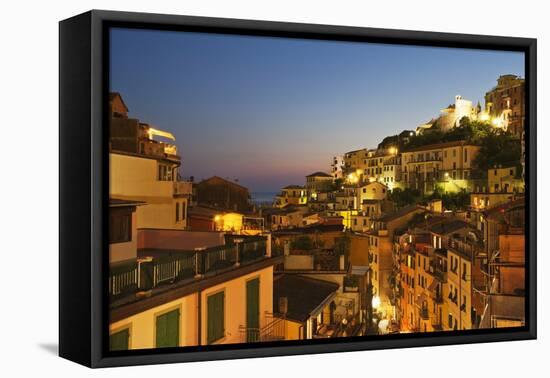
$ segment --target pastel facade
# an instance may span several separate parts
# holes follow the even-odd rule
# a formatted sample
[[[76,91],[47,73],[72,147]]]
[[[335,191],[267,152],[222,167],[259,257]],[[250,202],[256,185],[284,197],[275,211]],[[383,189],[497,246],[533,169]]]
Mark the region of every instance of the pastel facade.
[[[211,235],[207,233],[186,235],[150,235],[139,241],[137,264],[129,265],[127,270],[117,269],[110,271],[110,282],[113,288],[123,288],[111,293],[110,328],[112,350],[234,343],[255,341],[273,318],[273,267],[280,259],[271,255],[271,239],[258,237],[240,239],[221,246],[215,240],[221,234]],[[194,252],[185,243],[208,246]],[[153,232],[187,233],[185,231],[149,230]]]
[[[475,181],[472,178],[473,163],[479,150],[479,146],[472,145],[462,141],[436,144],[420,147],[406,151],[402,153],[402,176],[403,184],[407,187],[419,190],[423,193],[430,193],[438,186],[442,188],[444,192],[458,192],[462,190],[473,191]]]
[[[303,205],[307,204],[308,200],[308,193],[306,188],[302,186],[294,185],[290,185],[281,189],[281,193],[275,197],[274,207],[283,207],[291,205]]]

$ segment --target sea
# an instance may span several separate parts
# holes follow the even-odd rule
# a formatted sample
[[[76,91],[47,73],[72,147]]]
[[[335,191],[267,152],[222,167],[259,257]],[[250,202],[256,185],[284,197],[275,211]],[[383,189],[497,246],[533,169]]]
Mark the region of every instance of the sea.
[[[251,199],[254,204],[258,206],[262,206],[271,205],[273,202],[277,193],[278,192],[252,192],[251,195]]]

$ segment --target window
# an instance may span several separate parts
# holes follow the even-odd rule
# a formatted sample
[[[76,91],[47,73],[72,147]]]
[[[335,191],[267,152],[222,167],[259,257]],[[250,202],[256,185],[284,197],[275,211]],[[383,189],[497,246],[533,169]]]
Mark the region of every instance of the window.
[[[466,163],[468,160],[468,152],[467,148],[464,148],[464,162]]]
[[[260,312],[259,279],[255,278],[246,282],[246,318],[247,338],[247,342],[254,342],[259,341],[259,329],[260,325],[259,320]]]
[[[158,167],[158,180],[161,181],[172,181],[172,169],[170,166],[163,164],[159,164]]]
[[[156,348],[165,347],[175,347],[179,346],[179,325],[180,313],[179,308],[156,317]]]
[[[130,337],[129,331],[130,333],[129,328],[126,328],[126,329],[116,332],[110,335],[110,351],[124,350],[128,350],[129,348],[129,335]]]
[[[453,157],[456,157],[456,149],[451,150],[453,151]]]
[[[183,202],[181,204],[181,220],[185,220],[186,218],[186,204],[187,203]]]
[[[179,202],[176,202],[176,210],[175,208],[176,214],[176,222],[179,222],[180,218],[180,206]]]
[[[131,213],[127,211],[126,212],[120,211],[111,210],[109,229],[109,241],[111,244],[118,243],[127,242],[131,241],[132,225]]]
[[[218,340],[223,338],[225,333],[224,326],[224,299],[225,293],[223,291],[216,294],[210,295],[207,300],[207,343],[210,344]]]

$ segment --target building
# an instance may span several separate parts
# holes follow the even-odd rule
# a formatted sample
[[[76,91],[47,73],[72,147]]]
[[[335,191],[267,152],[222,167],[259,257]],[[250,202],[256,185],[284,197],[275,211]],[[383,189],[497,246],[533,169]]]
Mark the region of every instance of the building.
[[[308,202],[308,195],[307,190],[305,187],[297,185],[290,185],[283,188],[279,194],[275,198],[274,207],[284,207],[290,205],[306,205]]]
[[[472,178],[473,163],[480,147],[463,141],[455,141],[418,147],[402,152],[402,156],[401,161],[402,165],[401,172],[404,186],[418,190],[424,193],[430,193],[438,186],[445,192],[457,192],[463,190],[472,191],[476,183]]]
[[[345,166],[344,157],[342,156],[335,156],[332,158],[331,167],[331,172],[332,176],[335,180],[338,179],[343,179],[344,177],[344,164]]]
[[[153,228],[184,229],[187,225],[187,208],[192,192],[192,186],[190,182],[180,181],[178,177],[178,170],[181,164],[181,159],[175,145],[155,140],[157,136],[175,140],[171,134],[154,128],[135,119],[128,118],[128,109],[119,93],[111,93],[110,98],[111,119],[110,117],[109,190],[110,196],[122,200],[144,202],[144,205],[137,208],[137,228]]]
[[[151,230],[152,234],[144,237],[138,247],[138,261],[111,269],[109,275],[110,303],[110,342],[111,350],[154,348],[235,343],[266,340],[266,334],[279,339],[285,335],[273,335],[273,266],[281,262],[281,257],[271,255],[271,240],[269,236],[239,237],[224,237],[224,244],[215,244],[224,233],[191,233],[175,230]],[[157,234],[160,232],[171,232],[171,237]],[[191,249],[189,243],[190,238],[196,247]]]
[[[124,263],[130,261],[135,261],[137,258],[137,231],[136,208],[145,203],[111,198],[109,200],[109,264]]]
[[[319,317],[318,322],[324,325],[323,329],[315,327],[313,333],[319,337],[336,337],[346,334],[350,336],[359,333],[362,317],[361,288],[367,288],[359,284],[365,272],[354,272],[350,263],[350,247],[351,241],[348,234],[344,234],[340,231],[327,242],[326,235],[327,227],[320,227],[312,226],[318,230],[313,234],[303,229],[303,233],[298,232],[294,234],[289,243],[284,244],[284,264],[278,266],[277,271],[286,275],[296,275],[313,279],[317,281],[329,282],[336,285],[335,294],[332,298],[330,305],[322,311],[324,318]],[[285,243],[284,237],[277,233],[273,236],[281,242]],[[307,301],[306,297],[301,300]]]
[[[233,181],[230,181],[217,176],[213,176],[200,182],[196,185],[196,191],[197,201],[199,205],[204,205],[241,212],[249,212],[252,208],[249,192],[247,188]]]
[[[407,227],[408,223],[418,214],[424,213],[425,210],[416,206],[409,206],[404,208],[381,216],[373,219],[371,229],[368,233],[369,239],[369,250],[371,277],[372,293],[377,309],[382,315],[383,318],[396,319],[395,306],[392,302],[393,294],[393,289],[391,285],[390,279],[394,274],[393,243],[394,235],[396,231]]]
[[[518,177],[517,167],[496,167],[498,168],[489,169],[487,173],[487,181],[486,186],[476,185],[475,191],[470,194],[471,199],[470,202],[472,209],[480,211],[494,207],[512,201],[516,198],[524,193],[525,189],[525,183],[523,179]]]
[[[479,109],[473,105],[471,101],[464,99],[460,95],[456,95],[454,103],[441,110],[441,115],[436,121],[438,128],[444,131],[447,131],[451,129],[460,125],[460,121],[465,117],[472,119],[476,119]]]
[[[525,116],[525,79],[519,77],[515,75],[501,75],[497,80],[497,85],[485,94],[485,98],[486,110],[488,114],[492,119],[493,125],[504,128],[509,131],[519,139],[523,139]]]
[[[329,329],[327,329],[334,321],[333,306],[333,300],[336,296],[339,285],[334,283],[310,278],[292,274],[283,274],[276,277],[273,284],[273,299],[274,309],[276,316],[284,321],[284,332],[285,340],[302,340],[323,337]]]
[[[221,231],[230,232],[235,234],[256,235],[263,233],[264,229],[264,218],[252,213],[239,212],[204,206],[190,206],[188,210],[188,229],[198,231]]]
[[[369,201],[374,200],[381,201],[387,198],[388,192],[388,187],[382,183],[375,181],[373,182],[369,182],[365,184],[358,185],[356,192],[357,199],[356,202],[357,205],[356,208],[360,208],[363,204],[367,204]]]
[[[305,226],[309,224],[319,222],[318,213],[310,212],[307,206],[303,205],[291,205],[270,212],[270,224],[272,230],[286,229]]]
[[[306,176],[306,189],[309,195],[313,199],[317,199],[317,193],[329,191],[332,188],[334,180],[332,176],[324,172],[316,172]]]
[[[460,330],[477,328],[480,314],[478,311],[483,307],[482,303],[474,303],[476,298],[473,290],[484,284],[484,278],[481,272],[481,255],[482,249],[481,239],[466,221],[451,218],[430,227],[432,246],[435,250],[446,251],[447,258],[446,284],[443,291],[446,312],[444,329],[451,330]]]

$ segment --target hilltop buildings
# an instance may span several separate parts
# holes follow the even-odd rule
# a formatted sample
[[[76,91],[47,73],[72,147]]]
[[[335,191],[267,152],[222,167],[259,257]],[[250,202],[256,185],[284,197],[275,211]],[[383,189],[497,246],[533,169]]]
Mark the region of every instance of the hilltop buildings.
[[[318,171],[305,176],[303,184],[283,186],[271,206],[252,206],[248,189],[235,181],[216,176],[198,182],[182,180],[178,171],[184,168],[173,134],[128,116],[128,109],[119,93],[111,94],[109,274],[110,340],[111,350],[340,337],[395,332],[436,332],[524,325],[525,319],[525,226],[524,182],[519,165],[512,162],[481,171],[475,162],[483,147],[460,135],[446,142],[428,137],[455,130],[463,119],[490,123],[493,128],[522,133],[524,120],[522,79],[507,74],[498,79],[497,87],[487,92],[485,110],[458,96],[438,117],[413,131],[407,130],[384,139],[376,149],[362,148],[333,158],[328,172]]]

